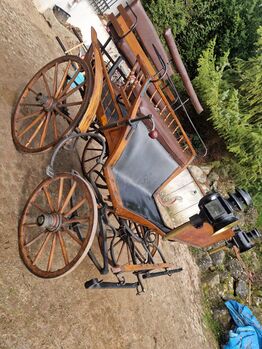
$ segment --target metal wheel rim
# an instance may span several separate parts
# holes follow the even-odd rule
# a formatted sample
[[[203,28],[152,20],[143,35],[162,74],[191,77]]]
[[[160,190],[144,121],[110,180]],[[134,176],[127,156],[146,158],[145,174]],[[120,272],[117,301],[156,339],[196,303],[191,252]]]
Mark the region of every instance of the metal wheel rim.
[[[92,159],[87,160],[86,155],[89,151],[91,151],[96,154],[94,154],[94,159],[95,160],[99,158],[101,156],[102,150],[102,146],[97,139],[91,138],[87,141],[82,154],[81,164],[83,175],[87,178],[92,169],[97,169],[98,165],[98,163],[96,166],[95,161],[93,161],[93,162],[91,166],[87,171],[86,166],[86,165],[89,161],[91,164]],[[91,148],[90,147],[93,141],[96,146],[101,146],[101,149],[97,148]],[[101,169],[99,170],[102,170],[102,165],[100,165]],[[106,156],[105,159],[106,161]]]
[[[96,200],[92,189],[90,185],[78,176],[67,173],[60,173],[53,178],[49,178],[45,179],[37,186],[28,199],[22,214],[19,222],[18,237],[19,250],[21,258],[28,269],[35,275],[42,278],[57,278],[65,276],[76,268],[86,256],[87,253],[91,246],[95,236],[97,227],[98,216]],[[73,180],[75,183],[80,184],[81,188],[86,190],[85,196],[90,206],[91,213],[88,232],[85,237],[79,250],[76,256],[64,267],[58,270],[53,271],[49,271],[41,269],[34,264],[31,258],[28,254],[28,250],[25,245],[26,243],[25,239],[26,237],[24,229],[25,220],[31,203],[39,193],[43,187],[48,185],[53,181],[60,179],[61,183],[61,178]],[[49,258],[48,261],[49,264]]]
[[[45,151],[51,148],[58,143],[60,139],[71,132],[76,128],[83,116],[88,106],[93,90],[93,76],[92,69],[89,63],[83,60],[77,56],[69,55],[60,57],[50,62],[40,69],[27,84],[19,97],[15,107],[14,113],[12,115],[11,125],[12,137],[15,145],[18,150],[29,153],[36,153]],[[21,143],[18,138],[17,129],[17,117],[19,117],[19,113],[22,101],[27,97],[29,93],[29,89],[36,83],[40,80],[41,76],[56,66],[56,62],[58,64],[66,62],[68,61],[74,62],[80,65],[84,72],[86,78],[84,86],[85,86],[84,95],[81,105],[75,117],[68,127],[67,127],[57,139],[50,143],[46,145],[40,147],[34,148],[29,148]]]
[[[130,224],[134,223],[132,224],[136,225],[141,228],[141,233],[143,234],[145,227],[144,227],[141,225],[136,223],[129,220],[125,220]],[[157,250],[158,249],[154,246],[152,246],[152,250],[150,247],[150,252],[152,256],[152,258],[155,254]],[[102,251],[103,251],[102,241],[102,237],[99,235],[98,239],[101,252]],[[108,260],[109,264],[112,266],[116,266],[116,264],[110,256],[109,255]],[[159,242],[159,235],[155,233],[156,239],[155,245],[158,246]],[[110,255],[110,244],[108,242],[107,246],[108,252]],[[127,250],[123,248],[123,252],[127,252],[127,254],[128,254]],[[124,241],[119,238],[119,240],[114,243],[118,243],[118,241]],[[127,255],[127,261],[129,265],[128,257]],[[107,240],[109,240],[108,236],[107,235]],[[116,260],[118,257],[119,256],[116,256]],[[132,260],[131,263],[132,264],[133,264]],[[125,247],[128,245],[124,244],[126,245]],[[147,262],[146,260],[145,263]]]

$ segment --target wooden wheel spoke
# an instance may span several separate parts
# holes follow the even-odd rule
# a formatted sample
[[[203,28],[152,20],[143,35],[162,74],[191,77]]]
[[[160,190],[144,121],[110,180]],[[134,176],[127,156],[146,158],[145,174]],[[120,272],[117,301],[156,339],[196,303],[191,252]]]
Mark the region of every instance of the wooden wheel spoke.
[[[62,253],[64,260],[66,266],[69,262],[66,246],[64,240],[60,231],[58,231],[58,236],[61,248]]]
[[[85,148],[85,150],[96,151],[100,151],[101,153],[102,150],[102,146],[99,150],[99,148]]]
[[[20,106],[26,106],[37,107],[41,107],[42,109],[42,104],[30,103],[20,103]]]
[[[25,145],[27,148],[30,145],[33,140],[37,135],[42,127],[45,121],[45,119],[43,119],[37,127],[36,129],[31,136]]]
[[[63,96],[58,99],[59,102],[61,102],[66,99],[71,95],[78,91],[80,88],[84,86],[85,82],[84,80],[83,82],[78,85],[72,89],[67,93],[63,95]]]
[[[128,263],[131,264],[131,262],[132,262],[130,253],[128,244],[126,244],[127,251]]]
[[[75,192],[77,183],[75,182],[74,182],[70,190],[67,195],[62,207],[59,212],[62,214],[64,211],[69,202],[69,201],[74,193]]]
[[[56,61],[54,72],[54,76],[53,91],[53,95],[54,97],[57,89],[58,77],[58,64]]]
[[[27,227],[37,227],[38,226],[37,223],[24,223],[23,225]]]
[[[43,252],[50,238],[52,233],[50,232],[49,232],[46,237],[44,241],[36,255],[33,261],[33,265],[35,265],[39,260],[42,255]]]
[[[42,236],[46,234],[46,232],[42,232],[39,234],[34,238],[28,242],[24,245],[25,247],[29,247],[30,245],[39,240]]]
[[[46,211],[39,205],[33,201],[32,200],[31,205],[32,205],[36,208],[43,213],[46,213]]]
[[[54,208],[52,203],[50,194],[46,186],[42,186],[44,187],[42,188],[46,197],[48,204],[50,208],[51,212],[54,212]]]
[[[67,220],[62,224],[66,224],[79,223],[83,223],[81,224],[89,222],[90,218],[89,220],[89,217],[74,217],[74,218]]]
[[[25,115],[18,116],[16,119],[16,121],[19,121],[26,120],[33,117],[39,116],[41,114],[41,110],[38,110],[38,111]]]
[[[80,71],[80,68],[78,68],[75,72],[72,77],[66,85],[64,89],[63,89],[59,95],[58,99],[59,98],[62,97],[68,90],[72,84],[75,80]]]
[[[69,60],[63,75],[58,88],[57,89],[57,90],[54,97],[55,97],[56,100],[60,94],[61,91],[66,80],[68,73],[71,63],[71,60]]]
[[[84,162],[88,162],[92,160],[96,159],[100,157],[100,155],[99,155],[92,157],[88,159],[84,160]]]
[[[145,260],[146,259],[144,255],[140,250],[136,244],[134,242],[134,247],[135,251],[139,254],[142,259]]]
[[[75,205],[68,211],[65,213],[64,214],[65,218],[66,217],[70,215],[82,206],[86,201],[85,197],[84,199],[83,199]]]
[[[40,141],[39,146],[40,147],[42,147],[46,138],[48,126],[50,120],[51,114],[51,112],[49,111],[45,119],[44,126]]]
[[[72,230],[67,229],[62,230],[65,232],[75,241],[81,246],[82,245],[82,241],[75,235],[76,234],[71,231]]]
[[[122,240],[120,239],[115,243],[114,242],[113,247],[117,246]]]
[[[70,123],[74,120],[69,116],[64,113],[57,107],[55,107],[55,111],[68,121]]]
[[[32,87],[28,87],[28,90],[33,93],[33,94],[37,96],[38,94]]]
[[[117,264],[122,254],[124,247],[125,243],[123,240],[121,247],[117,258],[116,262]]]
[[[64,106],[69,107],[73,106],[80,105],[84,102],[82,101],[78,101],[76,102],[71,102],[63,104]]]
[[[17,135],[17,137],[21,137],[26,133],[38,122],[45,116],[45,112],[42,113],[33,121],[21,131],[20,129],[20,131]]]
[[[51,97],[51,93],[49,85],[45,74],[44,73],[43,71],[42,74],[41,73],[43,79],[46,91],[49,97]]]
[[[53,238],[50,252],[48,260],[47,271],[51,271],[53,259],[56,245],[56,242],[57,236],[55,232],[53,235]]]
[[[54,135],[55,141],[57,141],[59,136],[58,135],[58,130],[57,125],[56,116],[54,112],[52,112],[51,117],[54,131]]]
[[[57,208],[59,212],[60,208],[63,192],[64,180],[64,177],[61,177],[60,179],[59,186],[59,190],[58,197]]]

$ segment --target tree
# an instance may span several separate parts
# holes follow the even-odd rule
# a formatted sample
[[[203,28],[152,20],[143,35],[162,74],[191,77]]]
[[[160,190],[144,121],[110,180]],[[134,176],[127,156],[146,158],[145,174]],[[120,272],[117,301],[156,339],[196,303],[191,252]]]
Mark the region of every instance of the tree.
[[[232,61],[236,57],[246,59],[255,52],[255,43],[258,38],[256,31],[259,26],[262,25],[262,8],[260,0],[189,0],[185,1],[179,0],[144,0],[144,6],[161,36],[168,25],[172,28],[175,38],[184,61],[190,74],[191,78],[195,77],[197,69],[197,62],[201,54],[206,47],[207,43],[216,36],[217,38],[214,51],[217,56],[221,56],[225,52],[230,50],[229,60]]]

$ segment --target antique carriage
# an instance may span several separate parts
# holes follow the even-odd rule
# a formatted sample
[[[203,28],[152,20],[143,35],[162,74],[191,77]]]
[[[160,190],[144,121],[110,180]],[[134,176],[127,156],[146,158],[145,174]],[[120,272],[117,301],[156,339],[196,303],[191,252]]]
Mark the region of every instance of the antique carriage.
[[[48,177],[41,182],[28,199],[19,223],[19,248],[22,259],[29,270],[37,276],[45,278],[55,278],[63,276],[72,271],[87,254],[102,274],[112,271],[117,277],[117,282],[105,282],[92,279],[85,284],[86,288],[136,288],[139,293],[144,290],[143,279],[175,273],[182,270],[166,260],[159,246],[160,238],[182,242],[199,247],[208,247],[225,240],[236,241],[236,233],[233,228],[237,221],[232,210],[236,208],[241,209],[251,201],[246,192],[240,191],[229,201],[214,193],[198,201],[203,195],[197,185],[190,195],[194,197],[194,214],[189,210],[188,219],[176,226],[167,225],[160,208],[161,202],[160,197],[161,191],[181,174],[193,160],[196,153],[175,112],[181,108],[188,115],[185,106],[173,85],[171,66],[158,39],[150,47],[151,59],[147,57],[141,43],[133,31],[138,29],[138,17],[141,13],[141,4],[135,0],[133,7],[119,8],[120,17],[111,16],[110,39],[103,45],[98,41],[96,33],[92,28],[92,44],[83,59],[72,55],[66,55],[51,62],[41,69],[27,85],[19,98],[12,120],[12,133],[15,144],[19,150],[27,152],[40,152],[55,147],[47,172]],[[77,147],[79,140],[85,143],[81,161],[82,171],[56,172],[54,167],[57,154],[63,147]],[[114,60],[106,49],[112,38],[124,56],[129,68],[125,73],[121,67],[123,55]],[[186,75],[184,81],[196,110],[201,112],[201,106]],[[136,281],[126,282],[123,272],[132,272]],[[174,43],[168,33],[172,53],[177,60]],[[93,240],[98,237],[99,250],[92,248]],[[184,208],[184,202],[173,201],[179,208]],[[129,19],[132,14],[135,18],[135,24]],[[96,257],[100,251],[102,258]],[[186,186],[182,179],[181,187]],[[140,7],[136,15],[136,6]]]

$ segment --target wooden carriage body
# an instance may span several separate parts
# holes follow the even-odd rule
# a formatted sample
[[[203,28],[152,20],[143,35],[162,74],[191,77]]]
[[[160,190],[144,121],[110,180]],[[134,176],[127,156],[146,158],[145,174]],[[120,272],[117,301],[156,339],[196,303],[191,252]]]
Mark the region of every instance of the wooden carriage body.
[[[19,247],[22,258],[27,267],[36,275],[46,278],[59,277],[68,273],[78,265],[87,253],[102,274],[108,272],[108,262],[116,275],[124,271],[134,272],[138,281],[129,285],[119,279],[117,284],[106,286],[113,287],[142,287],[141,277],[145,278],[171,274],[182,270],[166,262],[158,246],[160,236],[200,247],[211,245],[223,239],[231,238],[234,233],[230,228],[216,235],[211,225],[207,223],[201,232],[189,225],[175,231],[167,225],[160,212],[157,200],[159,193],[174,179],[185,170],[195,157],[196,153],[174,110],[184,106],[170,83],[170,79],[164,80],[166,71],[172,74],[172,68],[168,65],[164,54],[164,64],[154,63],[147,56],[134,33],[130,29],[132,25],[124,9],[120,7],[120,15],[117,19],[111,16],[111,22],[117,35],[122,37],[116,44],[125,54],[130,53],[128,61],[129,73],[115,80],[116,65],[108,60],[108,54],[97,38],[95,30],[91,30],[92,44],[83,60],[70,56],[61,60],[68,62],[58,87],[58,64],[55,60],[50,63],[54,73],[53,93],[49,88],[46,76],[48,65],[36,75],[36,79],[42,78],[47,95],[37,93],[32,89],[34,78],[25,88],[17,104],[19,106],[30,90],[36,95],[38,106],[44,110],[33,122],[23,128],[16,127],[20,120],[27,120],[37,113],[29,114],[21,117],[17,106],[14,114],[12,131],[15,144],[24,151],[35,152],[46,150],[58,142],[58,136],[54,127],[55,140],[45,145],[48,127],[52,119],[56,124],[56,114],[61,116],[70,124],[63,133],[53,155],[47,171],[49,178],[42,181],[29,198],[22,215],[19,226]],[[97,164],[102,165],[101,173],[94,171],[95,165],[84,178],[76,172],[55,174],[53,167],[54,160],[58,151],[68,140],[81,137],[88,142],[93,138],[102,140],[103,150]],[[104,201],[92,177],[93,173],[104,178],[109,195],[110,206]],[[98,224],[98,239],[105,266],[100,266],[91,249],[96,230]],[[79,246],[74,258],[70,261],[63,236],[68,237]],[[58,240],[60,245],[64,262],[54,270],[54,251]],[[46,266],[36,266],[50,241],[50,253],[45,262]],[[44,241],[33,258],[29,255],[31,247],[44,236]],[[72,95],[75,91],[79,91],[84,101],[67,102],[67,97]],[[73,120],[66,108],[80,104],[80,111]],[[125,243],[127,247],[127,263],[122,264],[118,261]],[[116,259],[114,249],[116,238],[123,244]],[[34,227],[44,229],[41,233],[35,236],[27,231]],[[109,221],[110,214],[117,218],[118,228],[114,227]],[[109,249],[107,243],[108,235],[105,226],[113,233]],[[85,287],[101,287],[101,283],[94,280]],[[31,133],[23,146],[19,143],[29,130]],[[28,222],[30,209],[37,222]],[[160,45],[157,41],[158,50],[150,50],[159,58]],[[154,261],[154,254],[160,254],[160,263]],[[81,225],[85,225],[86,235],[81,235]],[[159,268],[165,271],[154,273],[149,272]],[[80,212],[87,212],[91,217],[82,216]],[[191,96],[195,104],[200,108],[197,101]],[[137,244],[145,250],[142,254]],[[84,81],[77,82],[78,75]],[[40,135],[43,128],[39,143],[36,140]],[[31,144],[36,144],[35,148],[30,149]],[[43,200],[47,206],[42,207]],[[132,53],[128,48],[132,47]]]
[[[104,173],[115,212],[118,216],[135,221],[156,231],[162,236],[171,229],[166,227],[162,219],[154,199],[155,195],[191,163],[195,155],[195,151],[190,141],[162,90],[157,78],[151,76],[139,56],[122,86],[116,86],[109,75],[95,34],[93,31],[93,61],[94,75],[96,81],[96,59],[100,60],[104,78],[102,86],[99,91],[102,99],[98,105],[96,114],[99,125],[107,141],[109,155],[104,167]],[[150,119],[131,124],[138,116],[152,116],[158,136],[156,140],[149,137],[149,132],[152,125]],[[87,129],[88,123],[81,122]],[[87,58],[90,59],[90,52]]]

